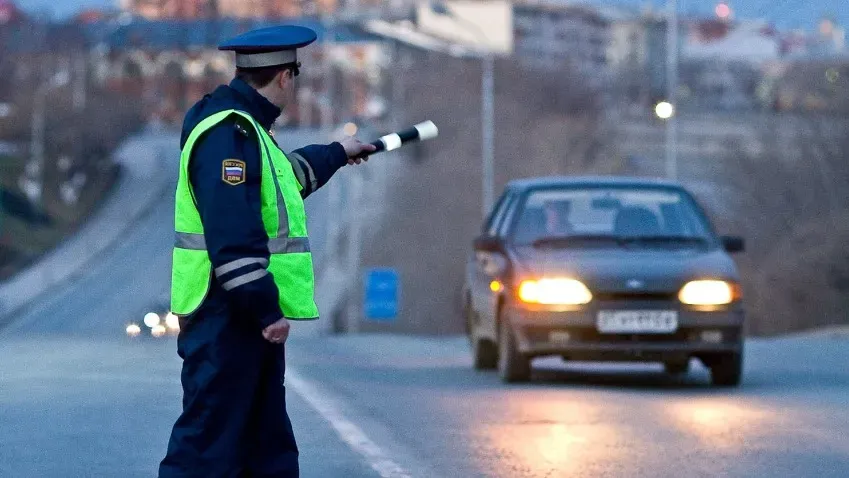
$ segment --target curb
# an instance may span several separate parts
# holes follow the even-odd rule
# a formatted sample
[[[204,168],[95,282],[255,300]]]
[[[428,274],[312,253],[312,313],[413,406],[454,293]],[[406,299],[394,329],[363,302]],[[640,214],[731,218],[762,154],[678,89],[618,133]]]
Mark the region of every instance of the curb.
[[[849,339],[849,325],[835,325],[831,326],[819,327],[806,330],[786,334],[778,336],[778,338],[821,338],[841,340]]]

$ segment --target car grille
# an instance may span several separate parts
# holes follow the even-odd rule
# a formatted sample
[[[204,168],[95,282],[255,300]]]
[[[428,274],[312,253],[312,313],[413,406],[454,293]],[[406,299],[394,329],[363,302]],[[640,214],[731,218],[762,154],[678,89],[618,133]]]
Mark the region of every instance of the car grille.
[[[671,334],[601,334],[594,328],[563,327],[562,331],[568,331],[570,335],[570,342],[597,343],[645,343],[700,342],[700,333],[706,328],[696,328],[684,327]],[[529,327],[524,330],[531,342],[546,342],[552,329],[548,327]],[[723,342],[735,342],[739,340],[739,329],[723,327],[710,327],[709,330],[720,330],[723,335]]]
[[[594,298],[601,301],[668,301],[676,299],[676,294],[663,292],[659,293],[643,292],[603,292],[599,293],[595,293]]]

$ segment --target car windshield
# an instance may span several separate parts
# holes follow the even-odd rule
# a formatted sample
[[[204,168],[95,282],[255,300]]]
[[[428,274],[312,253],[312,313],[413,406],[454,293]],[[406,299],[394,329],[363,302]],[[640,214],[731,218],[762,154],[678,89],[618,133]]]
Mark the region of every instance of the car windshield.
[[[580,188],[538,190],[529,193],[513,230],[512,239],[517,245],[552,246],[566,246],[592,244],[678,245],[683,246],[708,244],[712,236],[710,228],[690,197],[678,191],[658,188]]]

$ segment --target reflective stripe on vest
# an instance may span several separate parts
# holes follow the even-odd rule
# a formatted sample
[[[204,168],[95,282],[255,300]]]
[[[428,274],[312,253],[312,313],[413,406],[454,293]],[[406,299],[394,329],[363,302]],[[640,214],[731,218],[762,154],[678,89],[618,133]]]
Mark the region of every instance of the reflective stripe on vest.
[[[305,237],[297,237],[293,238],[285,237],[280,237],[276,238],[270,238],[268,242],[268,247],[271,254],[306,252],[310,252],[309,238]],[[176,235],[176,239],[174,247],[178,248],[194,250],[207,250],[204,234],[180,233],[179,231]]]
[[[319,315],[314,300],[314,277],[303,202],[300,193],[303,187],[298,180],[289,161],[264,129],[247,113],[235,110],[228,110],[213,115],[203,120],[192,130],[181,153],[180,174],[176,192],[175,223],[176,235],[172,273],[172,312],[178,315],[189,315],[200,307],[208,293],[213,276],[222,276],[247,265],[258,264],[265,269],[252,270],[240,276],[230,277],[221,286],[226,290],[231,290],[271,273],[279,291],[279,304],[285,316],[291,319],[314,319]],[[269,258],[242,258],[223,265],[214,271],[208,255],[203,228],[188,175],[188,166],[194,144],[202,134],[233,114],[246,118],[255,129],[261,151],[261,217],[268,239]]]

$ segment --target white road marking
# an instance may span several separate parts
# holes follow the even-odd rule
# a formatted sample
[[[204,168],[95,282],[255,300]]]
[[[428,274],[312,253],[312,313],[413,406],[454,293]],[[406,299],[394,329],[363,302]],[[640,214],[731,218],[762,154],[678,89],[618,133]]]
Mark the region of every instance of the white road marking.
[[[290,387],[326,420],[330,423],[340,438],[354,451],[362,456],[371,468],[377,472],[381,478],[411,478],[411,476],[405,469],[395,462],[356,425],[345,417],[341,412],[337,402],[325,391],[320,389],[308,381],[290,367],[287,367],[285,381],[286,385]]]

